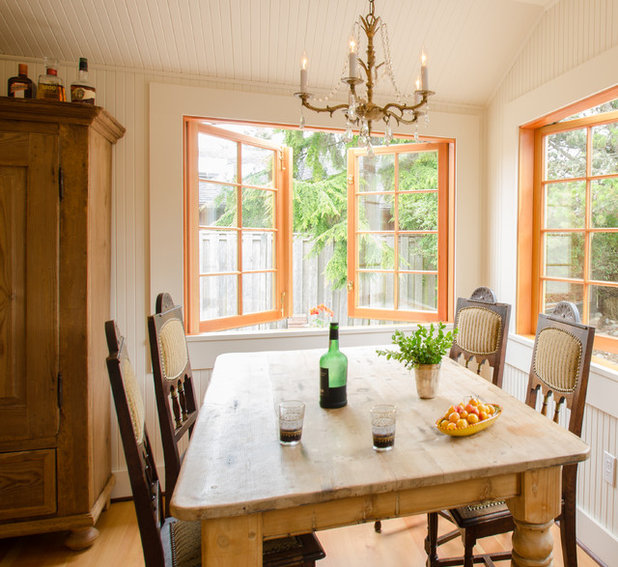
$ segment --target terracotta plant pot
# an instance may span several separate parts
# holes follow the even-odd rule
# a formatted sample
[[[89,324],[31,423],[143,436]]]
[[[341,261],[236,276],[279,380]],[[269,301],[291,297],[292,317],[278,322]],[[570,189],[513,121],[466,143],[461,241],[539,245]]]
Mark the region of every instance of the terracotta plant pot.
[[[422,399],[430,399],[435,397],[438,389],[439,375],[441,364],[427,364],[423,365],[420,365],[414,368],[416,381],[416,385],[418,396]]]

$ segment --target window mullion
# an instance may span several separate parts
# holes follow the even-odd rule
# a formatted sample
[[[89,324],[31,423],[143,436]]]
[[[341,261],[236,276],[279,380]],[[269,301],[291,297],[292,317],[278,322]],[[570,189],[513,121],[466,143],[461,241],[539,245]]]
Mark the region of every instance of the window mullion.
[[[243,314],[243,269],[242,246],[243,231],[242,230],[243,223],[242,214],[242,154],[241,143],[237,142],[237,186],[238,190],[237,199],[237,261],[238,279],[237,284],[238,290],[237,307],[239,317]]]
[[[394,270],[393,275],[394,279],[393,286],[393,305],[395,310],[399,310],[399,153],[395,153],[394,156],[394,211],[394,239],[393,244],[394,262],[393,266]]]
[[[587,131],[586,173],[585,213],[584,218],[584,225],[585,229],[584,236],[584,249],[583,290],[582,321],[587,324],[589,320],[589,295],[590,291],[589,287],[590,275],[591,233],[590,234],[591,220],[591,187],[592,165],[593,137],[592,126],[588,126]]]

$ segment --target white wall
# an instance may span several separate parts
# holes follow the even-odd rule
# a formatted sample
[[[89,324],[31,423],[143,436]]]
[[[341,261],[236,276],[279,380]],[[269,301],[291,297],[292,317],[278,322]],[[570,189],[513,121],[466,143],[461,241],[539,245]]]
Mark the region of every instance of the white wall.
[[[486,115],[487,133],[487,181],[486,192],[488,228],[487,237],[488,255],[492,260],[488,267],[488,279],[500,299],[516,306],[516,273],[517,251],[515,245],[517,232],[518,130],[519,126],[559,108],[615,85],[618,80],[616,73],[618,58],[618,2],[614,0],[561,0],[548,10],[534,30],[488,106]],[[578,538],[609,565],[615,564],[618,556],[618,490],[602,480],[601,461],[604,450],[616,456],[618,433],[618,373],[593,364],[589,385],[582,437],[591,445],[591,458],[580,467],[578,486]],[[521,397],[531,358],[531,341],[512,336],[507,353],[506,388]]]

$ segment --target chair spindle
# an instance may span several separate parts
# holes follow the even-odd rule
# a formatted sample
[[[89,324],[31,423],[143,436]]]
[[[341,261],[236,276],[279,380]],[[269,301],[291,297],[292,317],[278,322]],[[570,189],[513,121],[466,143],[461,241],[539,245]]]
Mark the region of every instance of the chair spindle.
[[[178,394],[174,386],[170,386],[170,393],[172,400],[172,407],[174,415],[176,428],[182,427],[182,422],[180,418],[181,413],[180,412],[180,407],[178,398]]]
[[[188,415],[187,410],[187,406],[184,386],[182,378],[181,380],[178,380],[178,389],[179,399],[183,423],[186,420]]]

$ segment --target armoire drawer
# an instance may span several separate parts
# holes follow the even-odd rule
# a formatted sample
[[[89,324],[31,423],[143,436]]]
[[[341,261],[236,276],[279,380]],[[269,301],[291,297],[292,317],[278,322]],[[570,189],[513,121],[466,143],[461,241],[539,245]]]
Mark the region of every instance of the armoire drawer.
[[[0,521],[9,519],[52,514],[56,512],[56,460],[55,449],[45,449],[28,451],[0,453]]]

